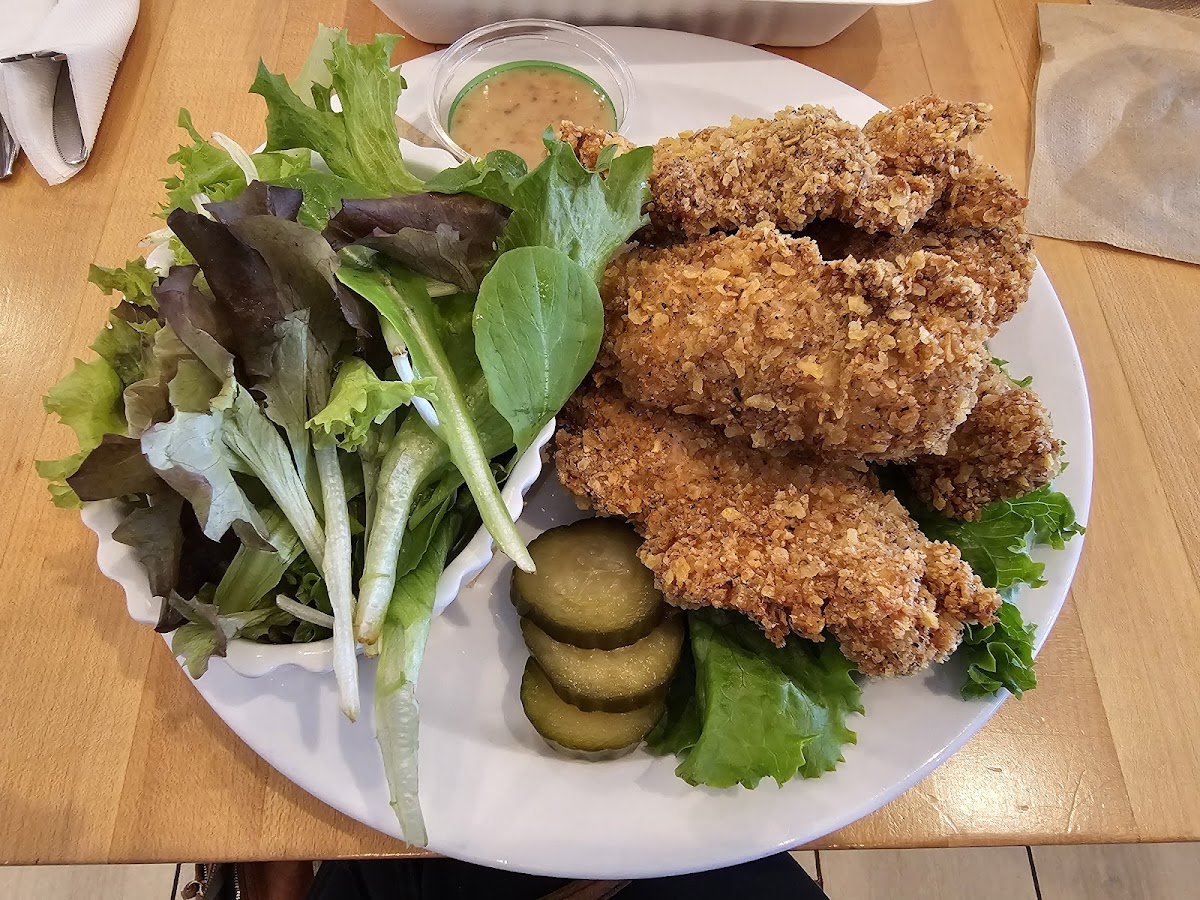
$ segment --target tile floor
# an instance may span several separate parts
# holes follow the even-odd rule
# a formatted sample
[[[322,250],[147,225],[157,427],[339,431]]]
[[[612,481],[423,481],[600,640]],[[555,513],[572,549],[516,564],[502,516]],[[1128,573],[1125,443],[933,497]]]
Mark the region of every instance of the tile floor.
[[[1200,876],[1200,843],[1098,846],[982,848],[894,851],[796,851],[793,855],[824,888],[831,900],[1183,900],[1196,897]],[[192,875],[192,865],[184,864],[177,884],[175,865],[118,866],[0,867],[0,900],[76,900],[174,900]]]

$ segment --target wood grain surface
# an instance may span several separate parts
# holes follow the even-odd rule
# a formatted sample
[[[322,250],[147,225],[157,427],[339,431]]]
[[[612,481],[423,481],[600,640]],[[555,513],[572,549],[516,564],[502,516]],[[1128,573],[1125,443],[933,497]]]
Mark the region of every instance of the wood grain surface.
[[[94,567],[95,540],[73,514],[52,508],[31,461],[66,453],[70,435],[45,417],[39,398],[93,339],[111,303],[84,280],[88,263],[125,260],[154,223],[167,156],[177,144],[176,109],[187,105],[200,123],[252,146],[263,137],[261,99],[245,93],[260,54],[274,70],[296,71],[319,22],[347,25],[355,39],[393,28],[367,0],[156,0],[144,4],[91,160],[79,177],[48,189],[25,163],[0,189],[0,374],[0,581],[6,593],[0,640],[0,700],[7,725],[0,743],[0,864],[366,856],[405,853],[406,848],[315,801],[255,757],[202,702],[156,635],[126,619],[121,592]],[[1087,371],[1096,429],[1095,491],[1086,553],[1066,607],[1040,658],[1040,689],[1006,705],[989,725],[947,764],[885,809],[821,841],[818,847],[893,847],[1200,839],[1200,697],[1195,662],[1200,646],[1200,477],[1200,268],[1100,246],[1039,240],[1037,248],[1067,310]],[[994,103],[996,123],[979,144],[983,155],[1025,183],[1037,55],[1035,0],[936,0],[921,6],[880,8],[824,47],[781,51],[893,105],[928,91]],[[432,49],[411,39],[399,47],[397,61]]]

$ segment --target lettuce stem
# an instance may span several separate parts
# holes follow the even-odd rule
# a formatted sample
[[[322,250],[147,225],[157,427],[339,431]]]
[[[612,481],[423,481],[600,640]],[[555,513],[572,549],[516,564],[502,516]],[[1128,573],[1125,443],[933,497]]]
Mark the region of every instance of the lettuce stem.
[[[375,268],[366,270],[344,265],[338,271],[338,279],[370,301],[400,336],[419,376],[436,380],[432,401],[439,423],[439,429],[453,461],[463,476],[477,505],[481,518],[500,550],[510,557],[519,568],[532,572],[534,564],[506,507],[490,468],[489,460],[460,384],[447,357],[436,327],[436,313],[423,279],[391,264],[386,271]],[[388,347],[395,354],[400,348]]]
[[[338,460],[336,443],[332,437],[318,437],[313,441],[315,462],[322,488],[323,504],[326,512],[324,574],[334,617],[334,670],[339,692],[340,708],[350,721],[355,721],[360,711],[356,649],[353,626],[354,606],[351,579],[351,536],[343,476]]]
[[[375,499],[375,510],[366,547],[363,571],[359,583],[359,603],[356,629],[359,641],[369,646],[378,640],[395,584],[396,563],[411,508],[417,494],[428,479],[449,461],[449,450],[416,413],[410,413],[405,419],[381,464]]]
[[[452,511],[443,519],[417,567],[397,582],[380,641],[382,648],[376,678],[375,703],[376,736],[382,755],[391,801],[406,841],[419,846],[427,844],[427,834],[420,806],[418,777],[419,711],[416,694],[416,685],[429,632],[437,583],[461,524],[461,516]]]

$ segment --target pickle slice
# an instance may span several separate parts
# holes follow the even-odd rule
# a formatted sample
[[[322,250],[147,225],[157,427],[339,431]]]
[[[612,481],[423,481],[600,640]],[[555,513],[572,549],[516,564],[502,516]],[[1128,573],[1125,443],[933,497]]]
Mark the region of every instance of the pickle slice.
[[[586,754],[589,759],[614,758],[640,744],[662,715],[664,704],[661,698],[645,706],[625,712],[584,711],[564,701],[557,693],[536,661],[530,657],[523,672],[520,693],[523,710],[534,728],[555,748],[577,754]]]
[[[522,619],[521,628],[526,645],[560,697],[583,710],[618,712],[633,710],[663,697],[680,658],[684,634],[681,615],[669,615],[645,637],[630,645],[612,650],[583,649],[555,640],[528,618]]]
[[[514,569],[510,597],[520,613],[528,617],[554,639],[580,648],[609,650],[631,644],[647,636],[662,619],[667,608],[650,572],[635,555],[642,542],[630,526],[614,519],[592,518],[549,530],[531,542],[528,548],[538,570],[531,574]]]

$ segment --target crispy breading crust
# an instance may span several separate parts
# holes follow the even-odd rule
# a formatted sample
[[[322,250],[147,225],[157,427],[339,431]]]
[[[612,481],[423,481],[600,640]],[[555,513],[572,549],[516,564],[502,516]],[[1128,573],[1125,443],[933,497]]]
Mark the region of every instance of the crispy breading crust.
[[[834,256],[853,256],[859,260],[877,258],[900,263],[919,249],[946,256],[959,265],[961,274],[977,282],[994,303],[992,323],[993,330],[1011,319],[1027,299],[1036,264],[1031,238],[1022,226],[1009,224],[986,228],[960,228],[947,231],[936,230],[921,223],[906,235],[889,237],[854,232]]]
[[[757,622],[774,642],[781,644],[790,632],[819,641],[826,629],[837,638],[844,653],[866,674],[903,676],[947,657],[957,647],[965,622],[991,622],[1001,600],[983,586],[951,545],[929,542],[894,496],[881,490],[871,473],[785,454],[757,451],[693,419],[633,405],[612,388],[583,387],[563,410],[556,439],[556,462],[561,482],[603,514],[628,517],[646,540],[639,553],[670,602],[685,607],[710,606],[738,610]]]
[[[787,237],[766,224],[667,248],[639,248],[613,261],[601,287],[606,309],[606,333],[599,364],[637,402],[702,417],[761,447],[785,441],[807,441],[822,453],[885,461],[944,451],[951,432],[965,419],[975,401],[977,377],[990,356],[986,348],[992,311],[977,284],[961,275],[948,258],[917,251],[897,265],[881,260],[824,262],[811,239]]]
[[[770,218],[785,229],[798,231],[817,218],[834,217],[871,232],[903,233],[928,212],[938,195],[932,180],[912,173],[880,173],[881,162],[861,130],[824,106],[783,109],[770,119],[734,118],[729,126],[716,126],[663,139],[655,145],[651,187],[651,229],[643,236],[660,240],[675,236],[700,237],[715,229],[730,230]],[[628,141],[614,134],[561,122],[558,137],[572,145],[585,165],[594,165],[599,150],[613,142],[627,149]]]
[[[1009,177],[998,172],[993,166],[980,162],[975,162],[967,168],[952,173],[941,195],[921,224],[943,232],[951,232],[955,229],[970,229],[1014,228],[1024,233],[1024,211],[1029,201],[1021,194]]]
[[[576,156],[587,168],[594,169],[600,152],[606,147],[615,144],[618,148],[617,155],[636,148],[635,144],[619,134],[594,127],[579,126],[569,120],[562,120],[555,127],[557,138],[569,145]]]
[[[945,456],[925,456],[905,468],[912,490],[924,502],[952,517],[970,520],[978,519],[984,506],[995,501],[1019,497],[1049,483],[1057,473],[1062,446],[1053,434],[1049,415],[1034,392],[1015,383],[996,366],[990,364],[980,381],[978,402],[964,424],[952,435]]]
[[[932,95],[926,95],[877,114],[870,119],[862,130],[879,156],[886,171],[911,173],[942,178],[952,170],[965,168],[973,160],[967,142],[991,123],[991,105],[951,101]]]
[[[800,231],[817,219],[834,218],[870,233],[902,234],[940,206],[948,228],[951,222],[981,226],[989,224],[982,215],[1002,207],[1006,216],[1018,215],[1026,203],[1009,181],[974,160],[966,141],[989,123],[990,106],[924,97],[876,116],[862,129],[840,118],[832,109],[813,105],[783,109],[770,119],[734,118],[728,126],[716,126],[663,139],[655,145],[649,210],[652,225],[640,237],[648,242],[697,237],[770,219],[786,231]],[[634,145],[619,135],[562,121],[557,127],[558,137],[571,145],[585,166],[593,167],[601,148],[616,143],[622,153]]]

